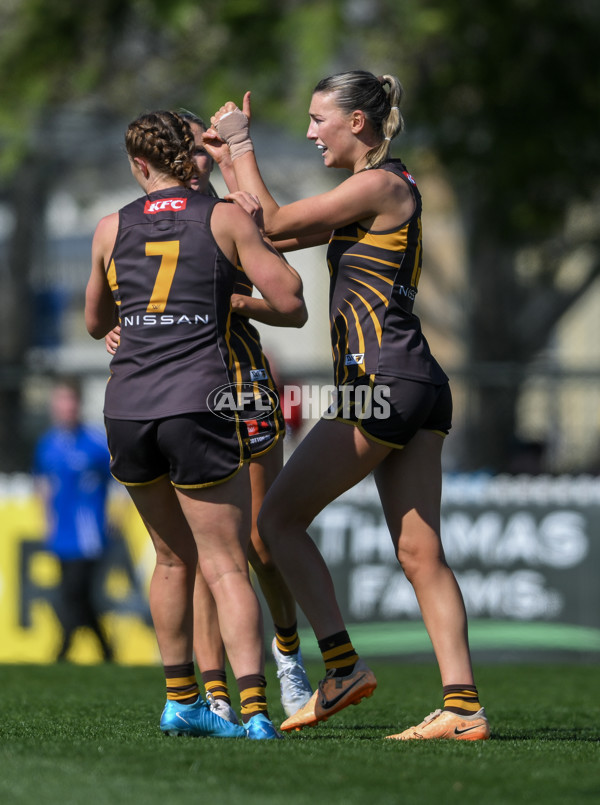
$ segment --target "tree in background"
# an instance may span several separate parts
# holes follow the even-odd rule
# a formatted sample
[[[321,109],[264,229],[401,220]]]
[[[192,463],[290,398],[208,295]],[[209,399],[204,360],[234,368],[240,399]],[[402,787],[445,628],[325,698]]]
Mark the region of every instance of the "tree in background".
[[[465,282],[459,301],[464,325],[465,371],[472,387],[463,469],[486,467],[499,471],[506,466],[516,428],[516,407],[520,390],[533,362],[550,343],[558,322],[590,288],[600,274],[600,150],[597,145],[600,75],[597,47],[600,40],[600,6],[584,0],[566,4],[535,0],[429,2],[374,0],[358,36],[366,54],[382,65],[399,63],[408,88],[407,105],[413,144],[430,149],[456,192],[466,235],[467,259]]]
[[[46,204],[53,182],[87,164],[106,165],[120,158],[119,145],[124,124],[143,109],[181,105],[209,111],[229,97],[239,100],[245,88],[252,88],[262,120],[304,135],[308,102],[312,88],[323,75],[353,67],[398,74],[405,85],[408,130],[403,147],[432,158],[454,188],[464,224],[468,256],[463,287],[447,289],[445,304],[459,309],[466,366],[472,389],[463,468],[503,469],[516,427],[516,402],[528,368],[549,342],[558,321],[593,284],[599,274],[597,208],[588,205],[598,191],[600,152],[597,146],[599,7],[591,0],[575,0],[567,5],[540,0],[493,1],[375,0],[223,0],[212,4],[190,0],[99,0],[91,5],[65,0],[15,0],[0,9],[0,71],[11,80],[4,83],[0,119],[0,200],[10,209],[13,225],[0,266],[0,284],[5,305],[0,343],[0,470],[22,469],[24,460],[11,448],[19,428],[24,357],[30,345],[31,268],[44,261]]]

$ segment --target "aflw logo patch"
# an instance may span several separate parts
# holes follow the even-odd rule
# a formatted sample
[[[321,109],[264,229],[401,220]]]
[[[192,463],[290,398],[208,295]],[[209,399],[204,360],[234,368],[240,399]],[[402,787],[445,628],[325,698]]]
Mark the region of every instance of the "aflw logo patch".
[[[152,201],[148,199],[145,203],[144,209],[144,213],[149,214],[155,214],[164,211],[177,211],[186,210],[187,198],[171,198],[169,199],[163,199]]]
[[[263,380],[267,380],[267,375],[266,370],[262,369],[255,369],[250,371],[250,378],[252,381]]]
[[[364,353],[354,353],[350,354],[346,354],[345,359],[345,366],[352,365],[359,365],[363,364],[364,360]]]

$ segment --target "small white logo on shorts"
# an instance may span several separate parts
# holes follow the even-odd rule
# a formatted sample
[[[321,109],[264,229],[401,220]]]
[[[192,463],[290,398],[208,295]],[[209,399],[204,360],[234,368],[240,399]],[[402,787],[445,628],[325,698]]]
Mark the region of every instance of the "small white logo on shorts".
[[[364,360],[364,353],[353,353],[349,354],[346,354],[345,359],[345,366],[354,365],[359,365],[363,364]]]
[[[251,381],[267,380],[267,373],[265,369],[254,369],[250,371],[250,377]]]

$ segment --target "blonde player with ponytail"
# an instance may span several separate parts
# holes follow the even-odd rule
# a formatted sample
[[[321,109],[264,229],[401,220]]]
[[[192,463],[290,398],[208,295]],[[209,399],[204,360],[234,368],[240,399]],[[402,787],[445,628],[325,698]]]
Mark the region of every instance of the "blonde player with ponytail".
[[[229,144],[238,186],[260,199],[267,234],[282,251],[327,242],[331,336],[337,399],[300,444],[267,494],[259,518],[259,529],[294,596],[311,623],[323,655],[326,674],[310,701],[280,726],[283,731],[310,726],[372,694],[377,684],[373,673],[356,654],[343,621],[328,568],[307,532],[312,521],[330,502],[373,472],[395,553],[415,593],[440,667],[444,704],[418,725],[388,738],[479,740],[489,738],[489,726],[473,679],[464,603],[456,579],[445,559],[440,535],[441,455],[444,439],[451,427],[452,399],[447,376],[431,353],[417,316],[413,312],[422,265],[421,197],[414,178],[400,160],[390,158],[390,143],[403,130],[401,85],[397,77],[354,70],[325,78],[315,87],[310,104],[307,137],[320,150],[325,167],[346,169],[351,175],[333,190],[279,207],[264,184],[255,159],[249,134],[250,94],[245,95],[243,112],[230,101],[215,114],[205,140],[208,148],[219,138]]]

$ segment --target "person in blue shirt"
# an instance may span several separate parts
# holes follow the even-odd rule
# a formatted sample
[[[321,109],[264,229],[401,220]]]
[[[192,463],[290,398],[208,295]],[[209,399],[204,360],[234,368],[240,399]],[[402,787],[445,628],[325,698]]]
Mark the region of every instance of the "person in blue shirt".
[[[66,659],[75,631],[82,626],[90,628],[97,637],[105,661],[113,660],[113,650],[99,620],[99,613],[95,599],[96,580],[101,561],[108,547],[106,504],[108,489],[111,478],[109,466],[110,458],[103,431],[83,424],[81,417],[81,389],[77,380],[63,379],[56,383],[50,398],[51,428],[41,436],[36,446],[33,470],[37,489],[44,502],[47,526],[46,541],[48,549],[58,558],[61,568],[61,580],[58,592],[57,614],[63,630],[63,637],[56,660]]]

